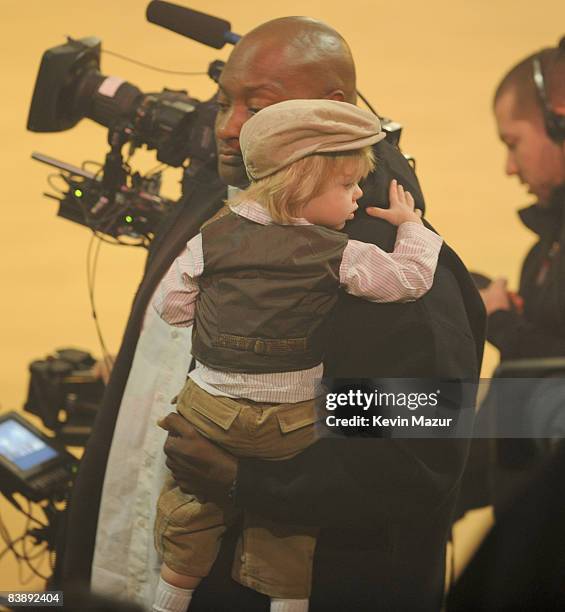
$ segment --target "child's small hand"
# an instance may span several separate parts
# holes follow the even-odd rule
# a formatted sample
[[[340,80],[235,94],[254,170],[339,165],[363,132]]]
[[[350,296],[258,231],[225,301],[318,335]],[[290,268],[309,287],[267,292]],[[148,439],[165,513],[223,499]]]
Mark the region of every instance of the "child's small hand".
[[[389,194],[390,208],[386,209],[375,207],[367,207],[366,212],[371,216],[383,219],[396,226],[406,222],[411,222],[422,223],[421,216],[421,210],[415,208],[415,201],[411,194],[407,191],[393,178],[390,185]]]

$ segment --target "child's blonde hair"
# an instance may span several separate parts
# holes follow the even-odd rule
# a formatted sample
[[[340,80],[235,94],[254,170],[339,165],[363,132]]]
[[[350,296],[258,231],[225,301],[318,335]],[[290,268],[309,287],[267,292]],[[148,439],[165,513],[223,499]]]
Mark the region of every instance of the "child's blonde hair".
[[[268,211],[272,219],[278,223],[287,223],[294,217],[299,216],[302,207],[315,197],[321,194],[332,178],[346,171],[352,173],[354,182],[363,179],[375,168],[375,158],[371,147],[367,146],[361,149],[339,153],[316,154],[305,157],[271,175],[251,183],[249,187],[227,201],[228,206],[251,200],[256,201]],[[352,164],[346,170],[346,164]]]

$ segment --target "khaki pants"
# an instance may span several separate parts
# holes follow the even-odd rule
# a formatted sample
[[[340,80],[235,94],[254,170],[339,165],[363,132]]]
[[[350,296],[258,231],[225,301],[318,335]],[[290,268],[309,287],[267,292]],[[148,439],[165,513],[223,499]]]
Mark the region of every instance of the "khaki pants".
[[[316,415],[315,400],[292,404],[263,404],[247,400],[212,396],[189,379],[178,399],[177,411],[190,422],[204,435],[233,454],[272,460],[280,460],[292,457],[314,442]],[[276,524],[262,518],[245,513],[244,518],[244,529],[238,543],[231,577],[242,584],[272,597],[289,598],[307,598],[310,594],[316,530],[309,527]],[[217,555],[221,538],[227,526],[233,522],[238,513],[230,503],[222,506],[211,502],[201,502],[193,495],[182,493],[169,475],[158,502],[155,535],[156,547],[168,567],[181,574],[200,577],[207,576]]]

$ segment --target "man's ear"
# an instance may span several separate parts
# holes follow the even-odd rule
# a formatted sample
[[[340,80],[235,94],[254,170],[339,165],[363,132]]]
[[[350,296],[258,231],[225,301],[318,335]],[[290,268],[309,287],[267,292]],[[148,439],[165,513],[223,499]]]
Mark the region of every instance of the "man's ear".
[[[343,91],[343,90],[338,89],[333,91],[329,94],[326,97],[326,99],[343,102],[346,101],[346,97]]]

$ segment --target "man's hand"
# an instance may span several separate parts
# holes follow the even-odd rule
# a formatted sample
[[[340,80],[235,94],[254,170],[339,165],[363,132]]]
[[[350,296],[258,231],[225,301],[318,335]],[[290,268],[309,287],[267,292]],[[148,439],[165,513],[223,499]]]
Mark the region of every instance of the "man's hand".
[[[195,494],[204,499],[225,499],[228,495],[237,475],[238,462],[236,457],[212,443],[198,432],[189,422],[177,413],[170,413],[160,421],[159,425],[169,433],[164,449],[167,456],[166,464],[178,485],[183,492]]]
[[[480,294],[486,309],[487,315],[490,315],[494,312],[500,310],[511,310],[512,306],[511,298],[507,288],[507,280],[503,278],[498,278],[492,282],[484,289],[480,290]]]
[[[396,226],[406,222],[411,222],[422,223],[420,210],[415,208],[415,201],[411,194],[407,191],[394,179],[391,182],[389,190],[389,201],[390,205],[388,209],[373,207],[367,207],[366,212],[371,216],[383,219]]]

